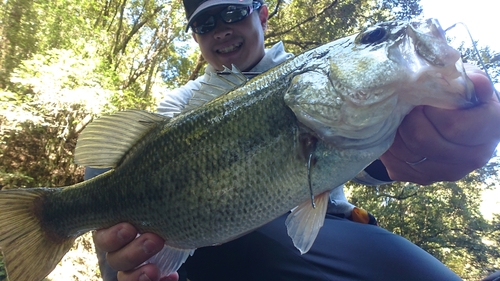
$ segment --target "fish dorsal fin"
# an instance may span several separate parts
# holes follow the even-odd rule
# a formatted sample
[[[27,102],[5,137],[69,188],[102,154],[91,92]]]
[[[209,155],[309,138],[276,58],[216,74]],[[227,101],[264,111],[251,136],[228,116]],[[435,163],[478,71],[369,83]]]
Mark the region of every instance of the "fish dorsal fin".
[[[160,122],[168,120],[168,117],[141,110],[127,110],[98,118],[87,126],[80,135],[78,139],[75,151],[75,162],[80,165],[96,168],[115,168],[120,162],[129,150],[152,129],[156,127]]]
[[[192,97],[184,108],[181,113],[189,111],[202,105],[212,100],[217,97],[229,92],[234,89],[246,83],[247,77],[233,65],[232,66],[231,70],[225,66],[223,71],[217,73],[211,72],[207,81],[200,82],[201,86],[199,89],[192,91],[194,92]]]
[[[329,190],[315,197],[314,201],[315,203],[315,209],[311,203],[311,200],[307,200],[293,210],[287,218],[285,224],[287,228],[287,233],[291,238],[295,247],[303,254],[307,253],[313,244],[321,227],[323,226],[329,199]]]
[[[151,263],[157,265],[160,271],[160,277],[164,277],[174,272],[176,272],[189,256],[192,256],[195,250],[196,249],[179,249],[164,245],[163,249],[154,256],[144,263],[146,264]]]

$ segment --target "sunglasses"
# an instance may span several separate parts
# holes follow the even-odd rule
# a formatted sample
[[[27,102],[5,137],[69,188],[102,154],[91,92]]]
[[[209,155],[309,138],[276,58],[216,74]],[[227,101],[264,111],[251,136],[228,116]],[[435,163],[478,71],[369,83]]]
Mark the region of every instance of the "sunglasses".
[[[204,34],[209,32],[213,30],[216,26],[217,18],[219,18],[225,23],[235,23],[241,21],[250,15],[254,10],[258,10],[261,6],[262,3],[254,1],[251,6],[245,6],[231,5],[226,8],[220,12],[214,15],[203,14],[195,18],[193,22],[190,27],[194,33],[199,34]]]

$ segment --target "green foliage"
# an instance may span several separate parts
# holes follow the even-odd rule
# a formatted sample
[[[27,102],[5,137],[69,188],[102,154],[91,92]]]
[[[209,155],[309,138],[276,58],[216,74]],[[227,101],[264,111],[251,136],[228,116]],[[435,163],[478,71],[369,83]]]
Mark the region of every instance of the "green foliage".
[[[396,19],[409,19],[421,13],[419,1],[407,0],[398,1],[390,0],[381,1],[361,0],[336,1],[316,0],[296,0],[292,1],[273,0],[267,1],[270,11],[270,21],[268,31],[266,35],[266,45],[271,45],[281,40],[287,45],[287,50],[297,54],[311,48],[357,32],[364,27],[378,22]],[[393,13],[390,8],[399,8],[399,12]]]
[[[3,29],[0,28],[4,39],[0,44],[0,87],[6,87],[9,83],[9,75],[19,64],[22,60],[27,59],[40,52],[46,51],[53,48],[62,49],[68,48],[74,45],[74,42],[79,40],[83,37],[89,39],[93,38],[94,30],[86,17],[82,15],[93,1],[74,1],[70,0],[56,1],[52,1],[44,0],[40,1],[26,0],[11,0],[5,1],[5,5],[0,6],[0,21],[4,23]]]
[[[175,43],[185,41],[189,36],[183,32],[183,19],[181,1],[172,0],[156,1],[149,0],[133,1],[98,1],[92,0],[76,1],[72,0],[52,1],[8,0],[5,5],[0,6],[0,22],[7,23],[0,27],[0,36],[5,39],[0,42],[0,88],[10,87],[12,82],[10,76],[23,60],[31,59],[38,54],[45,54],[53,49],[68,50],[79,53],[90,43],[94,48],[92,56],[99,58],[101,63],[96,74],[112,78],[112,87],[106,88],[112,90],[130,90],[135,95],[141,96],[146,100],[151,99],[151,89],[163,82],[159,75],[164,69],[175,70],[180,75],[165,82],[168,86],[176,86],[184,80],[190,66],[185,57],[179,58],[190,48],[189,45]]]
[[[0,188],[68,185],[81,180],[83,169],[73,163],[73,151],[79,132],[96,116],[122,109],[137,108],[154,110],[154,106],[168,88],[176,87],[199,75],[206,64],[184,30],[186,21],[180,0],[123,0],[119,1],[73,0],[5,0],[0,7],[0,98]],[[406,237],[444,262],[466,279],[485,277],[485,271],[500,267],[500,260],[497,251],[500,242],[500,215],[495,216],[491,222],[484,219],[478,210],[480,192],[490,186],[482,184],[496,175],[496,170],[489,166],[456,183],[440,183],[425,187],[404,183],[372,188],[349,184],[354,203],[374,213],[383,227]],[[353,33],[374,22],[396,19],[408,19],[420,14],[421,10],[418,0],[292,0],[269,0],[270,19],[266,39],[267,46],[283,40],[289,52],[297,53]],[[487,47],[481,49],[481,55],[498,82],[500,60]],[[476,61],[470,50],[464,50],[465,60]],[[6,279],[0,258],[0,281]]]
[[[498,233],[492,235],[492,231],[495,227],[495,223],[488,222],[479,211],[482,190],[493,187],[485,184],[487,178],[497,174],[492,164],[469,175],[460,181],[456,182],[437,183],[429,186],[421,186],[409,183],[395,183],[391,185],[368,187],[355,184],[348,185],[351,196],[351,202],[368,210],[376,216],[381,226],[408,239],[440,260],[463,278],[467,280],[478,280],[486,276],[489,270],[498,266],[500,255],[497,250]],[[484,239],[496,242],[485,243]]]
[[[472,41],[474,38],[470,38],[466,27],[460,24],[458,24],[446,32],[450,45],[459,50],[462,56],[462,60],[467,63],[475,65],[487,72],[494,84],[500,83],[500,53],[496,53],[488,46],[482,45],[480,41]],[[473,48],[475,44],[476,48]]]
[[[419,2],[417,1],[397,0],[392,1],[383,1],[380,5],[382,8],[390,10],[393,15],[398,19],[403,20],[410,20],[416,16],[422,14],[422,8]]]
[[[0,115],[2,126],[0,138],[0,183],[1,188],[65,185],[71,184],[81,180],[81,169],[72,162],[72,153],[75,145],[78,128],[82,128],[81,120],[85,120],[85,111],[79,111],[77,105],[62,109],[53,108],[53,112],[44,112],[40,110],[43,105],[35,102],[26,107],[28,109],[39,110],[38,114],[34,115],[27,111],[20,110],[9,115]]]
[[[485,243],[494,249],[496,249],[497,251],[496,256],[500,255],[497,250],[500,249],[500,214],[498,213],[496,214],[495,214],[491,222],[491,229],[489,233],[486,233],[485,238]],[[497,258],[495,262],[493,262],[493,263],[489,269],[490,273],[500,269],[500,259]]]
[[[3,92],[0,96],[0,172],[0,186],[4,188],[41,186],[68,185],[80,180],[82,168],[78,168],[71,160],[78,133],[94,116],[111,109],[108,101],[118,93],[105,89],[107,81],[106,77],[96,75],[95,70],[99,64],[99,60],[92,56],[92,50],[78,54],[70,50],[53,49],[43,54],[36,54],[33,59],[23,61],[12,75],[12,92]]]
[[[104,3],[97,1],[21,1],[9,0],[6,5],[0,7],[0,20],[11,24],[0,29],[5,39],[0,46],[1,55],[5,59],[0,59],[0,68],[8,79],[0,82],[7,89],[0,94],[0,188],[42,186],[59,186],[72,184],[82,179],[82,169],[72,162],[74,148],[78,134],[93,117],[108,112],[130,108],[151,109],[156,102],[150,90],[161,88],[160,66],[167,67],[169,54],[174,53],[182,54],[184,47],[179,48],[170,42],[175,38],[182,38],[179,16],[180,2],[158,4],[153,1],[111,1]],[[173,63],[181,74],[186,71],[188,63],[183,59],[176,58]]]
[[[459,49],[461,52],[463,61],[469,63],[479,66],[481,68],[483,68],[483,64],[479,63],[481,59],[484,64],[484,67],[489,74],[491,78],[493,83],[500,83],[500,53],[494,53],[489,46],[481,47],[478,48],[479,55],[473,48],[465,48],[463,42]]]

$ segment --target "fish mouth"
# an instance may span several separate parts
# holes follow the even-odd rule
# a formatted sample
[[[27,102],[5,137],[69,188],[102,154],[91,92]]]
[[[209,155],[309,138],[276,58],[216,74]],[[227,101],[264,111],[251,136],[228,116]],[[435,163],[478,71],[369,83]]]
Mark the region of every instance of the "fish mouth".
[[[414,22],[410,23],[410,25],[413,29],[414,30],[418,30],[418,32],[427,34],[443,40],[446,40],[445,33],[438,20],[433,18],[431,18],[421,22]]]
[[[238,42],[238,43],[231,44],[231,45],[216,49],[216,53],[223,54],[224,54],[236,51],[237,50],[241,47],[243,43],[242,42]]]
[[[460,53],[454,49],[448,46],[445,33],[438,20],[432,18],[422,22],[413,22],[409,24],[408,33],[415,43],[415,50],[417,54],[433,65],[442,67],[447,65],[454,64],[460,59]]]
[[[445,32],[437,20],[432,18],[421,22],[411,22],[407,27],[407,37],[398,48],[402,54],[416,54],[405,56],[407,65],[412,71],[411,78],[416,83],[433,82],[426,87],[429,88],[438,89],[449,94],[443,100],[435,96],[420,94],[418,104],[430,105],[437,107],[450,109],[461,108],[471,106],[475,103],[476,99],[473,84],[467,76],[461,58],[461,53],[449,45],[446,39]],[[449,101],[454,98],[454,102],[451,106]]]

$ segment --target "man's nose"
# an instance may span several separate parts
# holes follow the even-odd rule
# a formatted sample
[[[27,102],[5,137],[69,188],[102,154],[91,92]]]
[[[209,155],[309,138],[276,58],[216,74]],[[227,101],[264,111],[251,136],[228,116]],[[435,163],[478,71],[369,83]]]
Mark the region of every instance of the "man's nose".
[[[217,39],[223,39],[223,38],[231,35],[232,33],[232,28],[229,27],[229,24],[224,23],[223,21],[219,19],[216,24],[214,32],[214,37]]]

